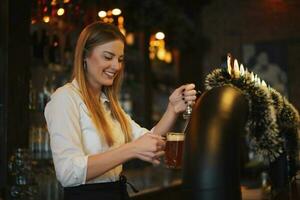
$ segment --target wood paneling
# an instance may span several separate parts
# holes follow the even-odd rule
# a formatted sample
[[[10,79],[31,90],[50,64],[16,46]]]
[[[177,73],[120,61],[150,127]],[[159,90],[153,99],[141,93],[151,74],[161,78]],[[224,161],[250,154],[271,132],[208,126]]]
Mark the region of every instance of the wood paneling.
[[[6,126],[5,127],[6,121],[5,103],[6,91],[7,91],[6,84],[7,65],[8,67],[7,61],[8,49],[7,51],[8,45],[8,8],[7,10],[8,4],[8,0],[3,0],[0,5],[0,25],[1,29],[0,34],[0,188],[1,192],[0,193],[0,197],[4,195],[4,188],[6,180],[6,162],[7,158],[6,157],[7,153]]]
[[[0,95],[0,151],[0,188],[3,193],[7,184],[7,162],[8,158],[17,147],[27,147],[28,139],[28,89],[30,58],[30,15],[31,1],[6,0],[2,0],[0,10],[0,23],[1,27],[0,36],[0,88],[1,86]]]

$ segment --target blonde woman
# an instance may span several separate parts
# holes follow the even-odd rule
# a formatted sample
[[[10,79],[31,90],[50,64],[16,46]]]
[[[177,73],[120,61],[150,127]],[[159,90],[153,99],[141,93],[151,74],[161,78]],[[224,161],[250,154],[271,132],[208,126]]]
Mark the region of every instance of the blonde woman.
[[[124,55],[125,38],[118,28],[110,24],[97,22],[87,26],[81,33],[77,42],[75,52],[73,80],[55,91],[45,109],[45,115],[50,136],[52,153],[57,178],[64,188],[64,198],[75,200],[83,199],[87,200],[106,199],[129,199],[126,187],[126,181],[119,179],[123,163],[131,159],[137,158],[158,165],[160,156],[164,154],[164,147],[165,143],[161,136],[165,134],[173,125],[178,115],[185,110],[188,102],[192,103],[196,98],[193,84],[184,85],[176,89],[169,98],[169,104],[162,118],[151,132],[135,123],[121,108],[117,96],[120,86],[124,69],[123,63]]]

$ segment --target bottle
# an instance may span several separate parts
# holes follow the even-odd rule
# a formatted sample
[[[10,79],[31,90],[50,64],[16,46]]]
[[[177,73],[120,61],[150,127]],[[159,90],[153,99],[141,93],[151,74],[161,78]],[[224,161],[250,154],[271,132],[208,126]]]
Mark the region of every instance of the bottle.
[[[60,47],[60,43],[58,35],[54,34],[50,43],[49,52],[49,67],[50,69],[55,71],[59,71],[61,67],[61,60]]]
[[[67,35],[65,43],[64,54],[64,67],[67,69],[71,69],[72,67],[73,60],[72,55],[72,49],[70,35]]]
[[[268,173],[264,171],[264,172],[261,173],[261,188],[264,198],[268,198],[267,199],[271,196],[271,191],[272,187],[270,181],[270,179]]]
[[[36,104],[37,102],[36,103],[37,98],[36,100],[37,96],[36,91],[32,84],[32,80],[30,80],[29,83],[29,110],[36,110]]]
[[[54,88],[51,82],[50,82],[48,77],[46,77],[44,81],[43,88],[44,103],[43,108],[50,99],[52,93],[54,89]]]
[[[123,104],[123,108],[126,113],[130,116],[132,117],[132,102],[129,92],[125,92],[124,95]]]
[[[46,77],[43,84],[43,89],[40,93],[39,91],[38,98],[38,110],[42,112],[43,112],[45,107],[47,103],[50,99],[52,92],[52,90],[54,90],[50,84],[48,77]]]

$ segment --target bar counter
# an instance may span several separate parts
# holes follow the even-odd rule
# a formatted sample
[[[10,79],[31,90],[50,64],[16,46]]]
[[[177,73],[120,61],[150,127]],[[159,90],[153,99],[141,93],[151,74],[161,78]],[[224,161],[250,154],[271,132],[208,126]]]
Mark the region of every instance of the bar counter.
[[[182,182],[181,177],[181,170],[177,170],[169,169],[165,168],[162,164],[158,166],[150,166],[140,169],[124,170],[123,174],[127,177],[128,182],[132,184],[139,192],[135,194],[129,185],[127,188],[130,196],[135,199],[135,198],[139,199],[141,197],[149,194],[153,194],[163,192],[174,189],[181,185]]]
[[[128,191],[130,195],[133,200],[164,200],[168,199],[177,200],[181,200],[185,199],[181,191],[181,186],[182,182],[181,177],[181,170],[173,170],[167,169],[162,166],[155,167],[149,167],[139,170],[126,170],[123,174],[127,176],[128,181],[136,187],[140,191],[137,193],[133,192],[129,186]],[[300,176],[298,175],[288,186],[281,191],[273,194],[274,195],[263,195],[260,188],[258,189],[246,189],[242,186],[242,200],[247,200],[300,200]]]
[[[165,199],[179,200],[188,199],[182,192],[182,170],[174,170],[165,168],[163,164],[158,165],[160,166],[151,166],[151,165],[139,168],[124,169],[123,174],[127,177],[127,181],[135,187],[140,192],[134,193],[130,186],[127,186],[130,197],[134,200],[167,200]],[[63,200],[63,190],[61,186],[56,180],[54,168],[51,164],[49,167],[40,168],[39,172],[35,174],[38,188],[38,195],[36,199],[51,200]],[[247,189],[244,187],[241,188],[243,200],[261,200],[265,199],[284,200],[300,200],[300,170],[297,176],[288,186],[278,193],[273,193],[273,196],[269,195],[263,195],[261,188],[255,189]],[[9,187],[7,191],[10,192]]]

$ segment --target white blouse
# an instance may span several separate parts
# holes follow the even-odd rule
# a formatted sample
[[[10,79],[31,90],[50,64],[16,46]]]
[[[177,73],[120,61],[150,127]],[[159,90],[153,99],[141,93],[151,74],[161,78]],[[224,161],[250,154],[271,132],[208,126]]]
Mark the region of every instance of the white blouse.
[[[73,79],[72,83],[69,83],[57,89],[53,94],[45,109],[45,116],[50,136],[50,141],[53,159],[57,178],[64,187],[74,186],[84,184],[106,182],[117,181],[122,170],[122,164],[110,170],[104,174],[90,181],[86,182],[87,164],[87,160],[89,155],[101,153],[120,146],[125,143],[125,141],[123,133],[119,123],[114,119],[112,117],[108,106],[105,106],[105,114],[107,118],[112,125],[112,132],[115,143],[112,147],[108,147],[103,137],[101,137],[93,123],[87,108],[81,97],[77,81]],[[133,140],[150,131],[141,127],[136,123],[127,115],[127,116],[132,128]],[[106,96],[102,93],[100,100],[106,105],[109,102]]]

